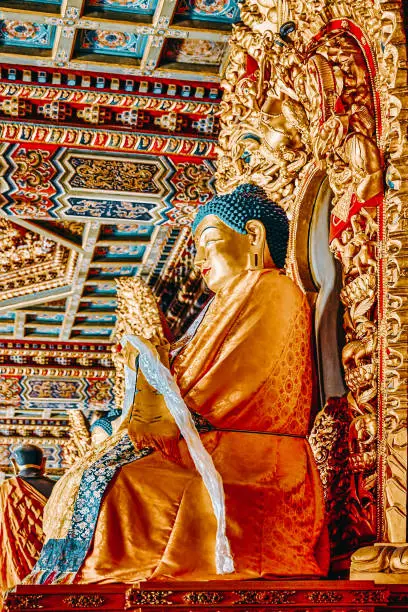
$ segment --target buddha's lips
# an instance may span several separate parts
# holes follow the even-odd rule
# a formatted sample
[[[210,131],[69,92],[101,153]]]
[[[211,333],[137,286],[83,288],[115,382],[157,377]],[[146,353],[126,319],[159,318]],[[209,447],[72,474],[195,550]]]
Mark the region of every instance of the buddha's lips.
[[[201,274],[202,272],[202,276],[204,276],[212,269],[209,267],[207,268],[203,268]]]

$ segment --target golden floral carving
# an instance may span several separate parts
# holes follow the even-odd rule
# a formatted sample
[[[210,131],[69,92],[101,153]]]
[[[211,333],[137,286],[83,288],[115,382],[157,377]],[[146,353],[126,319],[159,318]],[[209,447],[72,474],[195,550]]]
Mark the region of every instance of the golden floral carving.
[[[172,602],[168,599],[171,594],[172,596],[172,591],[165,591],[167,590],[157,591],[139,590],[132,588],[126,592],[125,601],[125,609],[131,609],[136,606],[145,605],[157,606],[158,605],[171,605]]]
[[[197,592],[193,591],[193,592],[185,594],[183,598],[186,603],[193,605],[216,604],[222,602],[224,599],[224,595],[219,592],[209,592],[211,591]]]
[[[11,603],[7,598],[5,604],[6,606],[6,610],[11,609],[11,610],[36,609],[42,609],[45,607],[42,605],[43,595],[20,595],[12,594],[12,598]],[[10,605],[12,606],[10,609]]]
[[[235,593],[240,597],[234,604],[239,605],[263,604],[272,605],[292,604],[296,595],[296,590],[240,590]]]
[[[333,591],[314,591],[307,596],[310,601],[316,604],[336,603],[343,600],[343,594]]]
[[[156,165],[130,161],[132,162],[117,161],[109,159],[82,158],[78,155],[78,163],[75,164],[75,181],[78,186],[84,189],[109,190],[132,192],[141,192],[156,193],[159,187],[153,182],[158,169]]]
[[[63,602],[68,606],[74,608],[97,608],[102,607],[106,600],[104,596],[97,594],[75,594],[63,598]]]

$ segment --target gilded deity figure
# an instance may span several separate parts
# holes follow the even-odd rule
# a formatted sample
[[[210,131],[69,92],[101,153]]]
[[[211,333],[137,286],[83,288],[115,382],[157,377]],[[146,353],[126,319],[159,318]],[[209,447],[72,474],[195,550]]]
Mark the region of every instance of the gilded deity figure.
[[[149,342],[130,334],[120,340],[127,381],[125,407],[130,407],[116,433],[89,452],[59,481],[47,507],[44,524],[47,540],[39,560],[27,583],[92,583],[174,579],[181,580],[242,579],[277,577],[318,577],[326,574],[328,565],[328,543],[321,486],[307,438],[312,399],[311,316],[306,296],[284,272],[289,229],[285,211],[268,199],[261,187],[244,184],[228,195],[218,196],[200,209],[192,225],[197,249],[196,264],[214,297],[189,329],[170,351],[164,335]],[[128,394],[134,383],[138,392]]]

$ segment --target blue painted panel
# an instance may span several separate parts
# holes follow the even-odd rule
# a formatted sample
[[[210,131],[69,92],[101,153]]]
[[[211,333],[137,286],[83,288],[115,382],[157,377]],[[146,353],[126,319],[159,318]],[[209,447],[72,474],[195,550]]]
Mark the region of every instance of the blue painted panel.
[[[5,322],[10,321],[10,322],[14,321],[15,317],[14,313],[3,313],[1,314],[0,315],[0,321]]]
[[[111,330],[107,330],[98,328],[91,328],[93,329],[88,329],[74,330],[72,334],[72,337],[81,337],[96,336],[100,337],[109,338],[111,333]]]
[[[12,334],[14,331],[14,326],[12,325],[0,325],[0,334]]]
[[[100,296],[116,296],[116,286],[113,284],[96,284],[94,285],[90,285],[85,287],[84,294],[85,298],[87,295]]]
[[[123,238],[127,239],[138,238],[151,238],[155,229],[154,225],[145,225],[141,226],[135,225],[118,224],[116,225],[104,225],[102,229],[102,235],[111,238]]]
[[[144,50],[147,42],[147,36],[130,33],[120,32],[113,32],[105,30],[80,30],[77,40],[77,49],[82,53],[92,53],[131,57],[139,60],[143,55]]]
[[[153,203],[134,203],[126,201],[110,200],[91,200],[75,197],[66,198],[70,206],[65,212],[65,215],[72,216],[94,218],[110,218],[129,219],[146,222],[153,221],[153,215],[149,212],[157,208],[157,204]]]
[[[34,335],[39,336],[54,337],[58,337],[60,332],[59,328],[35,328],[28,327],[26,330],[26,336],[30,336]]]
[[[27,322],[48,323],[59,323],[63,322],[64,318],[64,314],[40,314],[35,316],[29,315],[27,318]]]
[[[114,311],[117,307],[117,300],[110,300],[102,303],[100,302],[92,303],[94,302],[81,302],[79,310],[79,315],[82,310],[88,310],[97,312],[100,311]]]
[[[108,11],[113,11],[125,13],[149,15],[153,15],[158,4],[158,0],[87,0],[86,5],[86,9],[99,12]]]
[[[89,270],[88,277],[91,281],[94,278],[101,279],[105,278],[110,279],[118,277],[126,277],[135,276],[138,272],[138,267],[134,266],[124,266],[119,268],[118,267],[106,268],[92,268]]]
[[[191,20],[210,21],[224,23],[236,23],[239,19],[239,8],[236,0],[181,0],[177,6],[176,16]]]
[[[87,315],[76,317],[75,321],[75,325],[84,324],[93,324],[97,323],[101,325],[106,325],[110,326],[115,324],[116,320],[116,316],[107,314],[96,314],[94,315]]]
[[[10,20],[4,20],[0,22],[0,44],[6,46],[34,47],[41,49],[52,49],[55,38],[56,27],[44,24],[14,21]]]
[[[96,247],[94,258],[95,261],[106,260],[122,260],[141,261],[146,250],[146,245],[136,245],[127,244],[123,245],[114,245],[107,247]]]

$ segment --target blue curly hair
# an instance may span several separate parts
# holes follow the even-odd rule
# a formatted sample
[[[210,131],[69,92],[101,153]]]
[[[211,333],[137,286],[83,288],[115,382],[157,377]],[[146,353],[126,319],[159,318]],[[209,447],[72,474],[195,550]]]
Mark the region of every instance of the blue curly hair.
[[[192,228],[194,233],[198,225],[206,216],[211,214],[215,215],[231,228],[241,234],[247,234],[245,227],[247,222],[255,219],[261,221],[265,227],[267,244],[274,264],[279,268],[284,268],[289,236],[289,222],[284,210],[268,198],[264,190],[256,185],[246,183],[239,185],[231,194],[218,195],[206,204],[200,207],[193,222]]]

